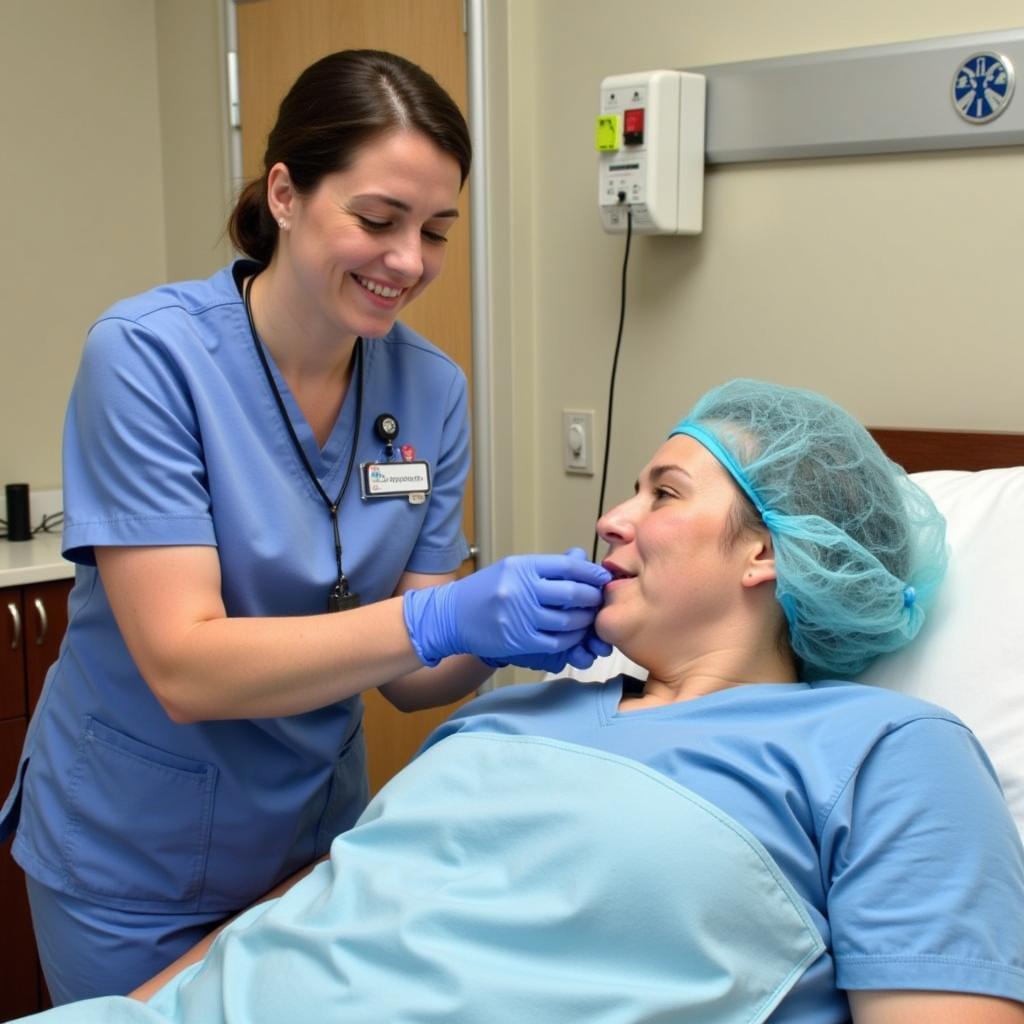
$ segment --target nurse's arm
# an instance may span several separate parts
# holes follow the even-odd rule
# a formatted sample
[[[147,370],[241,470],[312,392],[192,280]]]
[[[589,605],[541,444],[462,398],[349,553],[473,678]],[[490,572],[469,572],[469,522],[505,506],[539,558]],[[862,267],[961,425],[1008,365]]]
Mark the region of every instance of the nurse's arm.
[[[139,671],[171,719],[183,723],[206,720],[287,716],[323,707],[376,686],[409,677],[423,667],[412,646],[404,622],[400,596],[340,613],[285,617],[228,617],[222,600],[220,567],[215,547],[95,547],[97,566],[120,632]],[[475,659],[459,657],[460,666],[439,666],[438,698],[424,696],[421,706],[448,701],[471,691],[490,671]]]
[[[379,687],[381,693],[400,711],[415,711],[450,703],[457,700],[476,689],[494,671],[472,655],[446,657],[436,668],[420,667],[415,671],[395,679]],[[424,574],[405,572],[401,578],[395,592],[398,597],[407,590],[442,584],[454,580],[457,574]]]
[[[1024,1024],[1024,1004],[1001,998],[961,993],[909,991],[848,991],[853,1024]]]
[[[142,1001],[147,1001],[161,988],[188,967],[204,958],[217,937],[228,925],[249,908],[246,908],[223,922],[189,950],[153,977],[128,994],[132,998]],[[281,896],[299,881],[311,872],[315,866],[329,857],[328,853],[292,875],[262,897],[254,902],[253,906]]]

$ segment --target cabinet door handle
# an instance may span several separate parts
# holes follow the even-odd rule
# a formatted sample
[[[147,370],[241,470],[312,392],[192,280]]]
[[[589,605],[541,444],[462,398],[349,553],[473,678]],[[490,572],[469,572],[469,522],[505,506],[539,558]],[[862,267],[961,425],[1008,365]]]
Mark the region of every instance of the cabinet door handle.
[[[48,619],[44,603],[38,596],[34,601],[34,606],[36,610],[39,622],[39,631],[35,641],[36,645],[42,645],[45,641],[48,630]]]
[[[9,602],[7,606],[12,622],[13,628],[13,637],[11,645],[11,649],[17,649],[21,641],[21,618],[19,609],[16,604]]]

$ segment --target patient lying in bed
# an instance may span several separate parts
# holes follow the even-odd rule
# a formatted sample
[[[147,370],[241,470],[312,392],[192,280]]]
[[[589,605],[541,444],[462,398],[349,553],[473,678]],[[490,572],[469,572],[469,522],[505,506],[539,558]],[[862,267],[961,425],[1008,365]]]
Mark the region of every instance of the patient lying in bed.
[[[844,413],[818,397],[765,385],[732,384],[707,395],[641,472],[635,496],[603,516],[599,526],[613,574],[596,629],[650,673],[643,683],[623,675],[595,685],[570,680],[501,689],[469,704],[432,735],[416,760],[380,793],[354,828],[336,839],[329,858],[278,898],[253,906],[224,930],[201,961],[181,969],[145,1003],[123,998],[78,1003],[43,1015],[48,1021],[405,1021],[795,1022],[806,1023],[1024,1022],[1024,851],[988,760],[968,729],[949,712],[913,698],[842,680],[914,636],[945,566],[942,522],[931,503]]]

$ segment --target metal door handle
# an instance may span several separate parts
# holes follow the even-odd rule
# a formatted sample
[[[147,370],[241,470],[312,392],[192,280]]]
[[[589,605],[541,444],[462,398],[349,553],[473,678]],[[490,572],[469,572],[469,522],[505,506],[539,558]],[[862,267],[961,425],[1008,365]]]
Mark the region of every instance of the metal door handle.
[[[16,604],[9,602],[7,606],[12,620],[13,628],[13,637],[11,645],[11,649],[17,649],[21,641],[21,631],[22,625],[20,611]]]
[[[35,642],[37,646],[41,646],[45,641],[48,630],[48,619],[44,603],[41,598],[36,597],[34,601],[34,605],[39,619],[39,632],[36,638]]]

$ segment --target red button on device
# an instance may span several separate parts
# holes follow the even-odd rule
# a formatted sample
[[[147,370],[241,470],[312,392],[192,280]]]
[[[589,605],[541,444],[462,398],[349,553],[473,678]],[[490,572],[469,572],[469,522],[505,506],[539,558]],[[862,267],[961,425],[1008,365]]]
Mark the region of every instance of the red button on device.
[[[644,108],[628,109],[624,112],[623,137],[624,143],[628,145],[642,144],[644,127]]]

